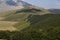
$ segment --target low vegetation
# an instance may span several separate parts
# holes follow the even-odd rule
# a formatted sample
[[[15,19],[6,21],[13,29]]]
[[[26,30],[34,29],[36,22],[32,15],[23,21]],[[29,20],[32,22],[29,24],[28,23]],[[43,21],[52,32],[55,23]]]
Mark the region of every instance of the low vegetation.
[[[27,20],[30,21],[30,26],[22,30],[18,33],[17,32],[13,38],[14,40],[18,40],[16,39],[21,40],[60,40],[60,33],[59,35],[60,31],[60,20],[59,22],[60,18],[59,15],[60,17],[60,15],[56,14],[45,14],[47,15],[39,16],[41,15],[37,16],[39,15],[34,15]],[[21,26],[16,26],[19,27]],[[18,37],[16,37],[17,35]],[[19,35],[20,35],[21,36],[19,36]]]
[[[24,11],[24,13],[22,10],[22,12],[17,11],[17,13],[14,13],[6,16],[4,20],[7,21],[11,21],[15,22],[13,21],[17,22],[19,22],[14,25],[13,26],[19,30],[15,31],[0,31],[0,38],[6,39],[9,40],[60,40],[60,15],[58,14],[51,14],[53,13],[49,14],[50,13],[42,15],[36,15],[37,13],[36,11],[35,13],[31,12]],[[41,10],[39,13],[43,14],[42,13]],[[4,24],[4,23],[3,22],[3,24]]]

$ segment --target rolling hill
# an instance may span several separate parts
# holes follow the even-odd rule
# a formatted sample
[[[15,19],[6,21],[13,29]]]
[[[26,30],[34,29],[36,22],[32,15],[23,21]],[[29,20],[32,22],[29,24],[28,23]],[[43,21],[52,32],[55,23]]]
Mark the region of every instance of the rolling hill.
[[[5,38],[8,39],[9,36],[9,39],[12,39],[12,40],[60,40],[60,15],[59,14],[54,14],[45,9],[30,8],[30,7],[25,8],[21,10],[17,10],[10,13],[10,12],[9,13],[7,11],[8,15],[6,14],[3,15],[4,18],[3,20],[1,20],[1,23],[0,26],[2,25],[3,26],[3,25],[6,25],[5,29],[7,27],[8,28],[10,27],[11,29],[12,30],[12,27],[16,28],[17,29],[16,31],[11,31],[9,30],[7,31],[7,34],[5,30],[4,31],[0,33],[0,38]],[[16,24],[15,22],[17,22]],[[2,33],[3,35],[1,35]],[[2,37],[2,36],[4,36]],[[2,17],[2,16],[1,16]],[[13,22],[13,23],[12,22]],[[9,26],[8,25],[9,25]],[[8,26],[8,27],[7,26]],[[1,27],[0,27],[1,28]],[[5,35],[4,34],[5,34]],[[6,36],[7,36],[7,37]]]
[[[12,27],[17,28],[19,30],[19,29],[21,30],[24,29],[25,27],[28,27],[30,25],[30,22],[27,22],[28,19],[27,18],[33,15],[44,15],[50,13],[48,11],[43,8],[40,9],[40,8],[34,6],[31,6],[31,7],[29,6],[24,8],[24,9],[21,9],[21,10],[19,9],[19,10],[12,10],[12,11],[2,12],[0,13],[0,21],[1,21],[1,24],[0,24],[2,27],[4,27],[5,25],[6,29],[5,30],[8,30],[7,28],[8,28],[8,25],[10,27],[10,26],[13,26],[11,27],[12,29],[11,30],[13,31],[13,28]],[[19,26],[20,25],[20,28],[15,26]],[[14,24],[13,24],[14,23]],[[15,25],[16,24],[16,25]],[[21,25],[20,24],[21,24]],[[7,27],[6,26],[7,26]],[[4,29],[4,28],[3,28]],[[1,30],[2,30],[2,29]]]
[[[29,26],[23,29],[19,32],[18,33],[15,33],[15,36],[13,36],[13,39],[17,40],[18,39],[18,40],[32,40],[33,39],[33,40],[56,40],[57,39],[57,40],[60,40],[60,34],[59,33],[60,33],[60,15],[59,14],[46,14],[46,15],[42,15],[41,17],[40,15],[32,15],[32,17],[28,17],[28,22],[30,22],[30,25]],[[15,25],[15,26],[18,27],[18,28],[21,27],[21,25],[27,24],[26,23],[23,23],[23,24],[20,23],[17,24],[17,26]],[[24,25],[27,26],[27,25]],[[21,36],[18,36],[21,35]],[[23,26],[22,26],[23,27]],[[21,29],[21,28],[20,28]],[[16,37],[17,36],[17,37]]]
[[[13,40],[60,40],[60,9],[46,9],[38,7],[28,3],[21,0],[0,0],[0,10],[1,8],[0,12],[1,10],[0,15],[0,39]]]

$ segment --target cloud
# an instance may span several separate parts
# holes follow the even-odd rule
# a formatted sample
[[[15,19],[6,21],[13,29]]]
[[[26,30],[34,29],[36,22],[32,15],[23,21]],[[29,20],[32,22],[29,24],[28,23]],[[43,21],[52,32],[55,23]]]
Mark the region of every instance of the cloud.
[[[5,0],[0,0],[3,1]]]
[[[15,2],[17,2],[17,0],[12,0]]]

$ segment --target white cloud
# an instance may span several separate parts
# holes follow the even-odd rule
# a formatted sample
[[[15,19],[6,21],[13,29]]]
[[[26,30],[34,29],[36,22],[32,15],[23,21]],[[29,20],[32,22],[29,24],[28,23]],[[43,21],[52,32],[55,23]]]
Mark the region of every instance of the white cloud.
[[[12,0],[15,2],[17,2],[17,0]]]

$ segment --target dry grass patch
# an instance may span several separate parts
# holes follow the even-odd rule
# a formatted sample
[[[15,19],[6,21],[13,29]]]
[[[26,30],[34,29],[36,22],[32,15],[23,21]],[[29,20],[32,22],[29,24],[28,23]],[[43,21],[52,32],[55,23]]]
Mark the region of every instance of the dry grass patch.
[[[0,21],[0,30],[6,30],[13,31],[17,30],[13,25],[17,23],[17,22],[5,21]]]

